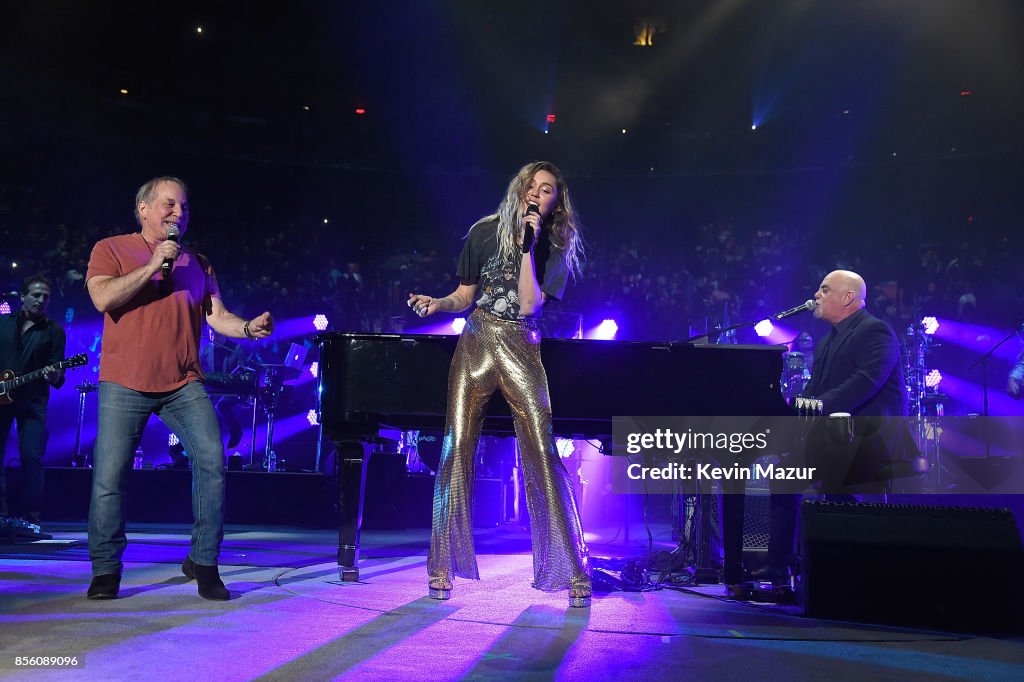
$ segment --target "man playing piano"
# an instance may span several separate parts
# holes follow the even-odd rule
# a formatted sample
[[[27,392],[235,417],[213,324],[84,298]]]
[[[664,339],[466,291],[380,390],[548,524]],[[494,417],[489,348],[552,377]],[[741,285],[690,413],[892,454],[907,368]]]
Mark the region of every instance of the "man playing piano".
[[[866,287],[864,280],[855,272],[839,270],[829,273],[823,280],[816,294],[815,317],[831,324],[832,330],[817,344],[813,373],[803,393],[822,401],[824,414],[845,413],[855,416],[899,417],[907,414],[908,398],[902,369],[899,340],[889,324],[873,316],[865,309]],[[864,438],[865,447],[857,450],[852,460],[841,467],[831,466],[833,471],[844,476],[844,480],[862,484],[859,491],[871,492],[874,485],[881,493],[888,483],[876,473],[891,470],[891,457],[908,453],[909,433],[900,427],[875,434],[878,438]],[[760,576],[771,580],[774,585],[788,584],[787,561],[793,550],[797,508],[800,496],[796,494],[777,494],[773,485],[767,570]],[[826,487],[839,487],[839,478],[829,482],[826,474]],[[872,428],[871,422],[862,422],[865,427]]]
[[[531,526],[535,589],[550,590],[569,589],[570,606],[589,606],[591,594],[589,559],[570,479],[554,445],[547,378],[540,354],[539,314],[546,300],[563,296],[569,273],[577,270],[583,249],[577,221],[563,176],[555,166],[545,161],[526,164],[513,178],[496,213],[482,218],[470,228],[456,269],[461,285],[444,299],[411,293],[408,304],[421,318],[440,312],[460,312],[477,303],[465,326],[450,367],[444,444],[435,484],[431,541],[428,556],[429,594],[434,599],[450,599],[454,576],[479,579],[472,534],[475,453],[487,404],[495,390],[501,390],[511,408],[522,458]]]

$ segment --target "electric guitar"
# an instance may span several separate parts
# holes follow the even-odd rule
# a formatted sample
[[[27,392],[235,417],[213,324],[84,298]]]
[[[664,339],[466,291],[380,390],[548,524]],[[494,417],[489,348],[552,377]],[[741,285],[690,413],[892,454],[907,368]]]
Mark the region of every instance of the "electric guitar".
[[[6,405],[12,403],[11,393],[14,389],[33,381],[44,378],[45,374],[50,371],[83,366],[87,363],[87,354],[81,353],[68,358],[64,359],[40,369],[18,376],[11,370],[7,370],[0,373],[0,405]]]

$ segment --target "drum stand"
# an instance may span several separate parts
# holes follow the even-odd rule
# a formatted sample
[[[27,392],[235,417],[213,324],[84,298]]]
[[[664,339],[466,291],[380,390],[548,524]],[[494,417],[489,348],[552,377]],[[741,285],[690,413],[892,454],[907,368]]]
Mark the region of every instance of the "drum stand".
[[[928,471],[923,477],[931,489],[936,491],[940,490],[942,483],[940,452],[941,419],[944,415],[944,402],[948,397],[938,393],[927,385],[927,378],[929,371],[926,358],[929,351],[937,345],[931,335],[926,333],[921,322],[915,322],[907,327],[904,351],[904,375],[909,401],[909,414],[913,421],[913,435],[921,454],[928,462]],[[919,320],[921,315],[915,315]]]
[[[72,458],[72,466],[77,467],[87,467],[87,457],[81,453],[81,439],[85,408],[86,394],[98,390],[98,385],[84,381],[75,387],[79,394],[79,403],[77,419],[75,446]]]
[[[921,414],[917,415],[917,440],[921,455],[928,461],[928,471],[927,478],[930,488],[936,492],[941,492],[944,484],[942,470],[940,441],[942,433],[942,418],[944,414],[944,405],[943,400],[946,396],[936,394],[927,397],[925,401],[927,408],[921,410]]]
[[[265,449],[262,467],[267,472],[277,471],[277,463],[276,454],[273,447],[274,430],[277,406],[285,387],[284,382],[296,378],[300,375],[301,370],[284,365],[259,365],[263,372],[263,381],[259,391],[267,418],[267,428]],[[253,448],[255,441],[255,409],[254,411]]]

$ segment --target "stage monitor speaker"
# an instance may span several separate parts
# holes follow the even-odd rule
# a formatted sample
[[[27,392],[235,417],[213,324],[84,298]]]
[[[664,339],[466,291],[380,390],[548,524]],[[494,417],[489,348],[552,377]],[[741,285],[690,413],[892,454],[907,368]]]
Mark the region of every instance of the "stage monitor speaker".
[[[816,502],[804,501],[801,512],[802,597],[805,616],[809,617],[967,632],[1024,632],[1024,554],[1014,517],[1008,509]]]

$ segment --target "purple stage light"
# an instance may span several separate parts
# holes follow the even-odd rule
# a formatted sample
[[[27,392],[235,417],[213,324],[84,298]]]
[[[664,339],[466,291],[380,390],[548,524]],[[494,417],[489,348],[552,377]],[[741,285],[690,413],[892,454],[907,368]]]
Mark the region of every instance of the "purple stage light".
[[[464,328],[466,323],[466,319],[461,317],[457,317],[452,320],[451,325],[452,328],[456,334],[461,334]]]
[[[317,314],[313,320],[313,325],[316,330],[321,331],[326,330],[329,324],[327,317],[323,314]]]
[[[978,378],[973,376],[968,379],[960,377],[947,371],[942,377],[942,392],[952,398],[955,403],[951,408],[950,403],[946,403],[946,415],[955,414],[984,413],[984,406],[986,393],[981,384],[977,383]],[[1011,398],[1003,392],[1002,388],[989,385],[987,392],[987,396],[989,404],[989,414],[995,416],[1005,416],[1019,414],[1020,402]]]
[[[11,307],[7,301],[2,301],[4,302],[0,302],[0,314],[6,315],[11,313]]]
[[[309,366],[309,372],[314,378],[318,378],[318,372],[319,368],[318,363],[319,362],[315,361]]]
[[[937,369],[933,369],[925,376],[925,381],[926,387],[931,388],[935,388],[939,385],[942,380],[942,375]]]
[[[168,446],[173,446],[178,445],[180,441],[178,437],[172,432],[168,436]]]
[[[925,335],[934,335],[940,326],[936,317],[932,316],[929,316],[922,318],[921,323],[924,328]]]
[[[329,321],[325,315],[303,315],[298,317],[288,318],[281,317],[274,319],[274,328],[273,337],[267,340],[268,345],[273,345],[274,341],[278,343],[301,337],[307,337],[313,329],[320,330],[319,325],[323,325],[323,330],[327,329],[330,325]],[[322,318],[319,322],[317,318]]]
[[[768,337],[773,332],[774,327],[771,321],[766,319],[757,323],[754,327],[754,329],[758,336],[762,338]]]
[[[987,351],[997,344],[1008,333],[1007,329],[969,323],[943,318],[937,320],[938,326],[934,336],[948,342],[964,347],[981,354]],[[1017,344],[1004,344],[995,351],[995,356],[1010,362],[1014,361],[1019,351]]]
[[[613,319],[605,319],[596,329],[592,338],[606,340],[614,339],[618,330],[618,325]]]
[[[317,415],[315,409],[310,409],[307,413],[306,417],[308,422],[310,426],[317,426],[318,424]]]
[[[456,332],[454,326],[454,321],[449,321],[442,319],[439,321],[434,321],[424,325],[407,330],[402,333],[416,335],[455,335],[460,332]]]

